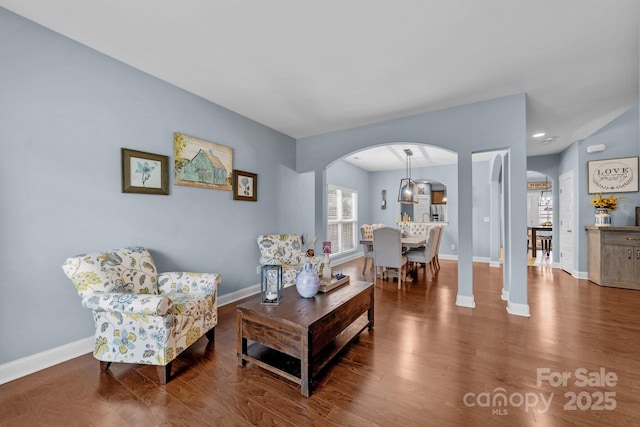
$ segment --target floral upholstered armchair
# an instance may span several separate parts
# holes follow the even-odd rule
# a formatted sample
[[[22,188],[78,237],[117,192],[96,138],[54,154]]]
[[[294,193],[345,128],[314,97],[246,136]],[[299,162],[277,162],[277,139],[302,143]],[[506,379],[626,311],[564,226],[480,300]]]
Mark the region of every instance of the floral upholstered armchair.
[[[294,284],[298,273],[301,271],[305,263],[311,263],[313,270],[321,276],[323,263],[323,258],[318,256],[308,257],[302,251],[302,244],[301,237],[296,234],[280,234],[278,235],[262,235],[257,238],[257,243],[261,253],[259,261],[261,265],[281,265],[283,273],[283,282],[284,286]]]
[[[209,273],[171,272],[158,274],[150,253],[143,247],[132,247],[102,252],[93,252],[67,259],[62,268],[74,284],[85,308],[92,309],[95,327],[94,357],[101,361],[101,367],[104,371],[114,362],[157,365],[161,384],[166,384],[170,377],[172,361],[183,351],[205,334],[211,342],[214,338],[214,328],[217,323],[217,292],[221,279],[221,275]]]

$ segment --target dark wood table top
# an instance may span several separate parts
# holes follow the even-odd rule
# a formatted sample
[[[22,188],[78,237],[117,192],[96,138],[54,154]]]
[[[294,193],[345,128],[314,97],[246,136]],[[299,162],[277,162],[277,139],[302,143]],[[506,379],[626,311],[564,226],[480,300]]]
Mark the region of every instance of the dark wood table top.
[[[372,287],[374,283],[361,281],[349,281],[351,282],[326,293],[318,293],[312,298],[304,298],[300,296],[294,286],[290,286],[284,289],[282,299],[279,305],[271,305],[261,304],[259,295],[256,295],[254,300],[243,303],[237,306],[238,311],[245,313],[250,312],[262,317],[286,322],[296,326],[307,327],[311,325],[339,306],[347,302],[354,296]]]

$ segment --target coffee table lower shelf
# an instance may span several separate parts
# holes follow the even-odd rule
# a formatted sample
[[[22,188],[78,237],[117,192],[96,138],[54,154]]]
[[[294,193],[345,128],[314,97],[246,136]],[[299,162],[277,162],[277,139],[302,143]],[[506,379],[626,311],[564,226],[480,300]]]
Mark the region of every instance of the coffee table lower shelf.
[[[258,342],[254,342],[247,346],[246,354],[239,355],[242,361],[250,362],[268,371],[272,372],[298,384],[302,384],[302,364],[301,359],[271,348]],[[310,364],[310,377],[313,378],[317,376],[328,363],[344,349],[347,345],[356,340],[361,332],[368,327],[369,321],[365,313],[361,317],[348,327],[322,350],[317,356],[315,356]]]
[[[301,394],[308,397],[311,392],[313,379],[350,343],[357,338],[363,330],[374,326],[374,295],[372,283],[355,281],[330,292],[317,295],[313,298],[301,298],[293,287],[285,289],[282,300],[278,306],[265,306],[254,300],[238,305],[237,323],[238,341],[237,356],[239,365],[243,366],[249,362],[301,385]]]

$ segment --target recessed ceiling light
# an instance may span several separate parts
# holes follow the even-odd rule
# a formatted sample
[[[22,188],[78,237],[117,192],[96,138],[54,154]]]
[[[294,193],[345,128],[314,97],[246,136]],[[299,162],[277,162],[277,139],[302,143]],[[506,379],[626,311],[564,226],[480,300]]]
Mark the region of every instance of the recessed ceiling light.
[[[555,140],[557,138],[553,137],[548,137],[541,141],[541,144],[549,144]]]
[[[533,134],[532,137],[537,138],[539,138],[545,136],[545,133],[544,132],[540,132],[540,133]]]

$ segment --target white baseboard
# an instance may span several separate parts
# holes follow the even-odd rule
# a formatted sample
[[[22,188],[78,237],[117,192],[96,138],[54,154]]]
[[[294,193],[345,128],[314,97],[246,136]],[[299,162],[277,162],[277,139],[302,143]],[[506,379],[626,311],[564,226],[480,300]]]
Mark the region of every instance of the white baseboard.
[[[257,294],[260,292],[260,283],[226,294],[218,297],[218,307],[223,306],[234,302],[249,296]]]
[[[498,261],[490,261],[490,267],[497,268],[501,267],[503,265]]]
[[[92,336],[83,339],[35,354],[0,365],[0,385],[58,364],[94,351],[94,337]],[[218,305],[220,306],[228,304],[249,296],[259,293],[260,289],[260,285],[256,284],[232,293],[221,296],[218,300]]]
[[[461,295],[458,294],[456,300],[456,305],[469,308],[475,308],[475,303],[474,298],[473,296],[469,296]]]
[[[568,271],[570,270],[563,270],[566,272],[576,279],[587,279],[588,281],[588,272],[574,270]],[[552,266],[555,268],[561,269],[561,267],[559,263],[557,265],[555,264]]]
[[[93,352],[94,346],[94,337],[92,336],[83,339],[16,360],[0,365],[0,384],[6,383],[77,357]],[[229,304],[260,292],[260,284],[257,284],[223,295],[218,298],[218,306],[223,306]],[[341,260],[341,263],[347,261]]]
[[[491,261],[490,257],[483,257],[473,256],[472,258],[472,262],[486,263],[490,264],[492,262]],[[439,259],[448,260],[458,261],[458,255],[448,254],[440,254],[438,255]]]
[[[503,288],[502,291],[501,295],[501,299],[504,301],[508,301],[509,299],[509,291]]]
[[[577,271],[572,273],[572,276],[579,279],[587,279],[588,281],[588,272],[585,272]]]
[[[364,256],[363,252],[356,252],[349,255],[343,256],[337,259],[331,260],[331,265],[332,269],[344,263],[361,258]]]
[[[83,339],[32,355],[0,365],[0,385],[33,373],[94,351],[94,337],[92,336]]]
[[[529,306],[528,304],[522,304],[514,303],[509,301],[507,304],[507,311],[509,314],[521,316],[526,317],[531,317]]]

